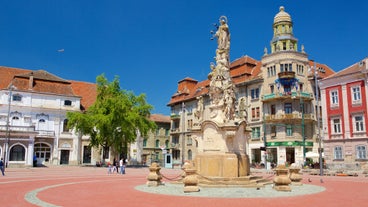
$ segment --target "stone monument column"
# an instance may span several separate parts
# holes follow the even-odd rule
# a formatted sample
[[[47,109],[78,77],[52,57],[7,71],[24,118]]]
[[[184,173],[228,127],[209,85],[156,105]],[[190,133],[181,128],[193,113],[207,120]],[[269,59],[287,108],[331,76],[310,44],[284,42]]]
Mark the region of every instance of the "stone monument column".
[[[213,38],[217,38],[217,42],[218,46],[216,52],[215,63],[210,64],[211,71],[208,75],[209,82],[209,89],[210,103],[203,111],[202,98],[199,96],[198,107],[196,115],[198,122],[197,128],[192,128],[193,135],[198,142],[198,153],[195,159],[195,166],[198,174],[209,177],[226,178],[235,178],[250,175],[250,170],[249,159],[246,153],[246,127],[245,116],[240,118],[235,116],[236,95],[235,86],[230,75],[230,60],[229,56],[230,48],[230,33],[227,19],[224,15],[219,18],[219,24]]]

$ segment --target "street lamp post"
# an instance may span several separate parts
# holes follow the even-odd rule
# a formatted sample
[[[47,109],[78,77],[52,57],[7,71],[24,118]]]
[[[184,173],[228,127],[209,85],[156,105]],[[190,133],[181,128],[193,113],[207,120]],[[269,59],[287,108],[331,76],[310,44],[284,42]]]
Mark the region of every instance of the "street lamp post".
[[[182,106],[182,112],[181,116],[182,124],[181,130],[182,129],[181,133],[182,143],[182,156],[181,154],[182,160],[182,164],[184,164],[185,160],[185,155],[184,157],[185,153],[184,151],[185,149],[185,145],[184,147],[185,143],[185,104],[183,101]]]
[[[318,72],[316,67],[316,63],[314,61],[314,72],[315,82],[316,98],[317,112],[316,110],[317,121],[317,125],[318,131],[317,136],[319,144],[318,150],[319,156],[320,174],[320,176],[323,176],[323,167],[322,152],[322,148],[321,144],[322,140],[320,134],[320,118],[319,101],[319,97],[318,80]]]
[[[13,86],[12,83],[9,88],[8,103],[7,119],[6,126],[6,131],[5,146],[4,159],[5,167],[9,166],[8,165],[9,157],[9,152],[10,134],[10,118],[11,102]]]
[[[304,111],[304,103],[301,93],[300,96],[300,108],[302,117],[301,124],[301,129],[303,145],[303,160],[305,166],[306,164],[306,143],[305,132],[305,128]]]

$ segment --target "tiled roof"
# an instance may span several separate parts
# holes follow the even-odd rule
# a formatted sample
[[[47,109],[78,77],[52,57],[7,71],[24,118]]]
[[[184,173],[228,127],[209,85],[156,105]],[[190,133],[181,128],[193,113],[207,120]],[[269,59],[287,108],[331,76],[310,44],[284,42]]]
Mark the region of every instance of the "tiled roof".
[[[167,123],[171,123],[171,120],[169,116],[167,116],[160,114],[151,114],[150,116],[150,120],[156,122]]]
[[[368,57],[340,71],[336,73],[332,74],[326,78],[325,78],[326,80],[348,75],[355,73],[360,73],[368,68],[367,66],[368,62]]]
[[[81,97],[81,110],[84,110],[91,106],[94,102],[96,100],[97,94],[96,84],[92,83],[83,82],[77,81],[68,81],[58,77],[48,72],[43,70],[39,70],[35,71],[31,70],[15,68],[0,66],[0,89],[7,89],[11,82],[16,89],[16,91],[34,92],[52,94],[68,96],[77,96]]]
[[[210,81],[208,79],[200,82],[188,77],[178,82],[178,89],[176,93],[172,96],[170,101],[167,105],[169,106],[179,102],[191,100],[202,95],[210,93],[208,89]],[[234,83],[237,84],[251,80],[258,77],[260,73],[261,66],[260,62],[248,56],[244,56],[230,63],[230,75]]]
[[[335,73],[332,69],[327,66],[328,65],[317,63],[316,61],[316,68],[318,69],[317,71],[318,73],[318,77],[323,78],[325,78]],[[309,62],[310,69],[314,67],[314,63],[311,59]],[[314,71],[312,70],[310,70],[308,76],[313,76]],[[320,69],[322,69],[323,70],[318,70]]]
[[[96,84],[92,83],[76,81],[70,81],[71,83],[74,94],[75,94],[81,97],[81,110],[87,110],[95,101],[97,97],[97,88]]]
[[[60,82],[69,83],[69,82],[46,71],[42,70],[36,70],[38,71],[34,71],[24,74],[15,75],[18,77],[28,78],[29,79],[32,75],[34,79],[45,81],[58,82]]]
[[[24,69],[14,68],[2,66],[0,66],[0,89],[7,89],[11,81],[14,77],[16,75],[24,74],[32,72],[32,70],[28,70]]]

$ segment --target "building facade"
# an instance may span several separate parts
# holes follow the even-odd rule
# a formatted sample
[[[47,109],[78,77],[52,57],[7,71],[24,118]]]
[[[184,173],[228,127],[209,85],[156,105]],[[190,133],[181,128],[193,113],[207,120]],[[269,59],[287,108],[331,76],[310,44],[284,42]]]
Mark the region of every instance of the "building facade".
[[[150,120],[155,122],[158,128],[154,131],[150,131],[146,137],[139,135],[137,137],[136,142],[130,145],[130,151],[129,156],[130,164],[137,165],[149,165],[153,162],[157,162],[163,164],[164,160],[164,155],[171,152],[167,149],[171,149],[170,128],[170,117],[160,114],[153,114],[150,116]]]
[[[368,167],[367,148],[368,150],[368,126],[367,103],[368,99],[367,95],[368,91],[367,83],[368,79],[368,57],[356,63],[325,79],[320,82],[322,103],[324,109],[322,115],[323,121],[324,150],[326,163],[330,169],[359,169]]]
[[[86,138],[78,135],[67,127],[66,113],[69,111],[80,111],[83,105],[81,102],[82,97],[73,91],[81,84],[88,87],[88,84],[64,80],[45,71],[41,70],[35,71],[12,68],[0,67],[1,76],[0,107],[0,153],[9,165],[32,165],[35,159],[38,165],[53,165],[66,164],[75,165],[85,163],[91,163],[92,152],[85,140]]]
[[[273,35],[270,45],[270,54],[265,47],[262,59],[258,61],[248,56],[244,56],[233,61],[230,66],[230,75],[237,88],[237,114],[245,113],[247,121],[247,130],[251,132],[248,136],[247,153],[250,157],[251,162],[255,165],[262,163],[272,163],[276,164],[285,163],[304,163],[308,152],[317,152],[319,147],[319,141],[317,137],[318,118],[317,113],[319,106],[316,100],[316,90],[316,80],[334,74],[328,66],[310,61],[305,51],[304,46],[298,47],[298,40],[294,35],[292,18],[284,11],[284,7],[280,7],[280,11],[275,15],[273,25]],[[196,141],[191,139],[191,128],[199,123],[193,122],[197,108],[202,107],[207,108],[210,102],[208,93],[209,81],[205,80],[200,82],[190,78],[186,78],[178,82],[177,92],[172,96],[168,105],[171,109],[172,129],[172,142],[177,144],[171,151],[177,153],[182,161],[193,158],[196,154]],[[203,98],[199,104],[199,97]]]
[[[156,114],[151,115],[151,120],[157,124],[158,128],[156,132],[151,132],[147,138],[137,137],[137,142],[131,145],[128,153],[114,153],[109,148],[103,149],[89,146],[90,142],[89,136],[84,136],[67,127],[66,112],[81,112],[86,110],[95,102],[97,95],[96,84],[78,81],[68,81],[42,70],[37,71],[5,67],[0,67],[0,157],[4,158],[9,166],[32,166],[35,159],[37,165],[93,165],[110,162],[123,156],[127,158],[131,164],[143,164],[152,160],[156,161],[162,159],[163,149],[168,149],[170,145],[170,117]]]

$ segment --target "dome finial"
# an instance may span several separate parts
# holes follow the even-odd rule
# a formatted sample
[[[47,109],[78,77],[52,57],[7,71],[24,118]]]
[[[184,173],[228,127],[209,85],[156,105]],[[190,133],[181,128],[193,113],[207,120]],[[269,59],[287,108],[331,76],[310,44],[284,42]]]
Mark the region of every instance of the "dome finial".
[[[284,11],[284,6],[280,6],[279,11],[281,11],[279,12]]]

